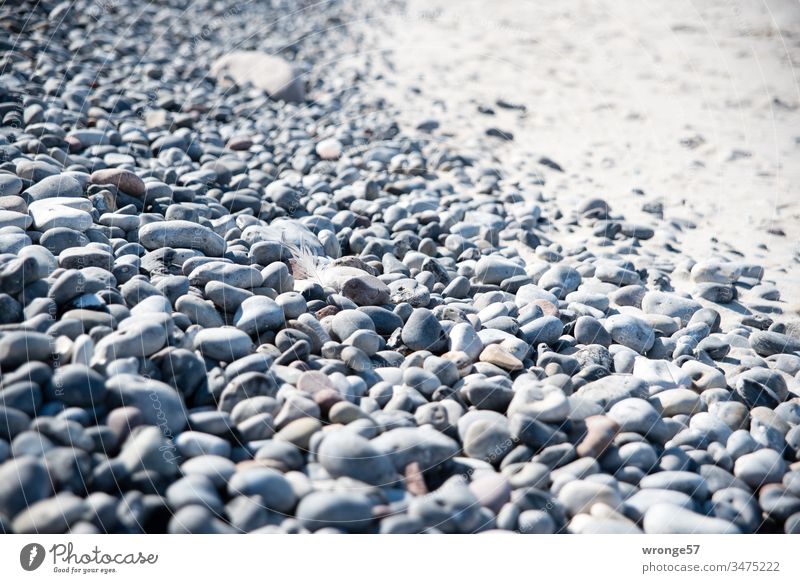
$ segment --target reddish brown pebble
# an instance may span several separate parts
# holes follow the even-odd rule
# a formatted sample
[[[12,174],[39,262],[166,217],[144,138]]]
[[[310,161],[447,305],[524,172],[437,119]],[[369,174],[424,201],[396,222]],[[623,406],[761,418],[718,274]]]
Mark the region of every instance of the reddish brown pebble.
[[[598,458],[613,441],[620,428],[618,424],[608,417],[601,415],[586,417],[585,421],[587,430],[586,435],[576,449],[577,452],[580,457],[589,457]]]
[[[327,416],[330,410],[336,403],[340,402],[344,399],[339,392],[331,388],[324,388],[314,393],[313,396],[314,400],[320,408],[322,415]]]
[[[412,462],[406,466],[404,475],[407,491],[413,495],[420,496],[424,496],[429,492],[420,469],[418,462]]]
[[[544,299],[534,299],[531,303],[540,307],[544,315],[548,315],[558,317],[560,313],[558,307],[552,303]]]
[[[123,192],[136,197],[141,198],[145,197],[146,189],[143,180],[133,172],[119,168],[109,168],[95,171],[91,175],[91,183],[100,185],[111,184],[116,186]]]
[[[320,320],[325,317],[334,315],[340,311],[336,306],[330,305],[319,310],[315,313],[316,319]]]

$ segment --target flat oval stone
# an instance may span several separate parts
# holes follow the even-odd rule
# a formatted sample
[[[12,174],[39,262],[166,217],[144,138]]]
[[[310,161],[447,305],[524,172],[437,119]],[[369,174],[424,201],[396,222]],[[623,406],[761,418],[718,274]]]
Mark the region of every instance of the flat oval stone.
[[[106,393],[105,381],[101,375],[84,364],[68,364],[57,368],[54,373],[49,383],[48,392],[67,405],[87,408],[98,407],[103,403]]]
[[[621,344],[641,354],[647,352],[652,348],[655,341],[655,335],[651,326],[643,320],[627,314],[617,314],[606,319],[605,325],[606,329],[616,343]]]
[[[748,484],[751,488],[756,489],[763,484],[780,483],[786,471],[786,463],[778,452],[771,449],[765,448],[743,455],[736,460],[734,468],[734,475]]]
[[[366,495],[354,492],[334,491],[316,491],[309,494],[302,499],[297,507],[296,516],[304,528],[315,531],[325,528],[334,528],[356,533],[365,531],[372,522],[372,507]]]
[[[232,327],[204,329],[198,332],[194,340],[194,347],[207,357],[221,362],[232,362],[252,353],[253,345],[249,335],[242,331]]]
[[[457,442],[433,429],[424,428],[399,427],[385,432],[371,441],[372,445],[382,454],[387,456],[399,472],[403,472],[408,464],[412,462],[417,462],[423,471],[434,467],[458,454],[460,448]]]
[[[146,193],[145,184],[140,177],[130,171],[119,168],[108,168],[95,171],[91,175],[90,179],[92,183],[101,185],[108,184],[112,184],[118,187],[122,191],[138,198],[143,198]]]
[[[317,453],[317,459],[331,476],[336,477],[346,476],[362,482],[377,486],[386,486],[397,480],[395,469],[387,457],[378,451],[368,440],[353,432],[341,430],[328,434],[325,438]]]
[[[236,327],[247,334],[252,335],[269,330],[276,330],[280,328],[284,325],[284,312],[280,305],[270,298],[263,296],[254,296],[246,299],[241,303],[234,316],[233,322]]]
[[[251,496],[258,495],[262,497],[267,508],[283,513],[291,512],[297,502],[297,498],[291,485],[281,473],[269,468],[249,468],[235,473],[228,483],[228,493],[232,496],[240,495]]]
[[[150,251],[166,247],[193,249],[198,250],[208,257],[221,257],[227,247],[224,239],[210,229],[198,224],[183,220],[171,220],[150,223],[143,226],[139,229],[139,242]]]
[[[162,427],[175,434],[180,431],[186,426],[188,418],[186,408],[181,395],[176,389],[162,382],[131,374],[121,374],[109,378],[106,382],[108,397],[114,406],[132,406],[137,408],[141,413],[146,424]]]
[[[645,534],[738,534],[742,531],[732,523],[722,519],[702,515],[677,505],[671,504],[658,503],[649,508],[645,514],[643,522]]]
[[[83,194],[83,188],[80,182],[73,177],[66,174],[46,177],[30,187],[23,192],[23,197],[29,203],[50,198],[65,197],[81,197]]]

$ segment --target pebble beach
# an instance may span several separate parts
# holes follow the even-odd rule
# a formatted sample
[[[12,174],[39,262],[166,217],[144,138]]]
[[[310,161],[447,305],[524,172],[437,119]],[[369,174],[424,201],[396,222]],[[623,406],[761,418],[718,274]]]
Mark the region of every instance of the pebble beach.
[[[659,7],[602,1],[554,3],[359,2],[74,0],[0,4],[0,533],[298,533],[739,534],[800,533],[800,96],[791,63],[800,57],[800,7],[776,0],[751,6],[713,0]]]

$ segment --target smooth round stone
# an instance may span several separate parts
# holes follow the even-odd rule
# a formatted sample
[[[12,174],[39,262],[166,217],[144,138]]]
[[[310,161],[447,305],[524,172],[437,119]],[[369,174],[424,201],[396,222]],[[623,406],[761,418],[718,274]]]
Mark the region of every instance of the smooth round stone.
[[[674,388],[661,391],[651,397],[650,401],[660,409],[662,417],[672,417],[676,415],[691,415],[697,412],[701,407],[701,400],[699,395],[693,391],[686,388]]]
[[[655,335],[651,326],[641,319],[627,314],[617,314],[606,319],[605,323],[605,327],[615,342],[631,349],[641,354],[647,352],[652,348],[655,341]]]
[[[52,338],[45,334],[29,331],[10,331],[0,335],[0,366],[5,374],[14,370],[20,365],[32,361],[46,361],[50,358]]]
[[[353,432],[340,430],[326,435],[317,453],[317,459],[331,476],[336,477],[346,476],[362,482],[377,486],[386,486],[396,481],[396,472],[389,459],[383,456],[368,440]]]
[[[436,356],[429,356],[423,365],[425,370],[435,375],[440,383],[449,387],[457,383],[460,377],[456,363],[450,360]],[[438,387],[434,387],[434,390]],[[431,393],[434,391],[428,391]]]
[[[754,368],[743,372],[736,377],[734,385],[735,391],[751,408],[761,406],[775,408],[788,397],[788,388],[786,382],[780,372],[762,368]]]
[[[708,499],[709,493],[708,488],[704,479],[700,476],[691,472],[685,471],[661,471],[646,476],[641,480],[639,485],[643,489],[655,488],[656,489],[677,490],[700,500]]]
[[[389,286],[376,277],[368,274],[348,278],[341,286],[341,294],[352,301],[359,306],[380,306],[389,303],[390,295],[390,291]]]
[[[765,448],[743,455],[736,460],[734,467],[734,475],[748,484],[751,488],[756,489],[765,484],[780,483],[786,471],[786,463],[778,452],[771,449]]]
[[[288,442],[303,450],[308,450],[309,442],[313,435],[321,429],[322,425],[319,420],[309,417],[302,417],[288,423],[275,434],[274,439]]]
[[[174,511],[189,505],[197,505],[206,507],[218,514],[222,513],[223,505],[214,483],[206,476],[198,474],[183,477],[172,483],[166,490],[166,499],[170,507]]]
[[[307,311],[307,303],[302,294],[295,292],[286,292],[277,296],[275,300],[282,309],[286,320],[295,319]]]
[[[215,304],[219,308],[228,313],[235,313],[243,301],[253,296],[252,292],[229,285],[221,282],[212,281],[205,285],[205,296]]]
[[[511,371],[521,370],[524,367],[522,361],[517,358],[512,354],[499,345],[495,344],[489,344],[482,352],[479,358],[480,361],[492,364],[504,370]]]
[[[194,268],[188,275],[190,284],[199,288],[204,288],[209,282],[214,281],[226,284],[242,289],[252,289],[261,286],[263,279],[260,271],[250,266],[233,264],[222,261],[209,261]]]
[[[563,333],[563,324],[559,318],[551,315],[544,315],[524,325],[520,330],[527,342],[533,345],[544,343],[550,345],[554,344]]]
[[[52,228],[62,227],[81,232],[87,231],[93,225],[92,216],[84,210],[65,204],[62,199],[58,198],[32,202],[29,206],[28,211],[32,219],[34,228],[40,231],[46,231]],[[70,200],[83,200],[81,199],[66,199]]]
[[[24,230],[30,227],[33,221],[32,217],[24,213],[6,210],[0,210],[0,228],[9,227],[15,227]]]
[[[423,308],[417,308],[406,321],[401,334],[402,341],[408,348],[415,351],[426,350],[435,353],[440,353],[448,350],[449,339],[438,320],[430,310]]]
[[[642,301],[642,310],[647,313],[654,314],[659,314],[680,319],[684,323],[688,323],[693,314],[702,308],[699,302],[675,294],[653,290],[644,294]]]
[[[562,390],[552,386],[545,385],[545,387],[531,386],[525,387],[515,384],[514,397],[508,408],[507,415],[510,416],[517,413],[523,413],[546,423],[562,423],[570,413],[570,405]]]
[[[328,415],[330,423],[335,423],[345,425],[352,423],[359,419],[368,419],[367,414],[360,408],[356,405],[347,401],[340,401],[333,403],[329,409]]]
[[[164,427],[175,435],[185,427],[188,419],[185,405],[180,393],[172,387],[162,382],[131,374],[118,374],[106,380],[106,387],[108,394],[108,399],[113,406],[133,406],[140,411],[146,424]]]
[[[459,323],[452,327],[449,333],[450,343],[450,350],[454,352],[464,352],[473,361],[478,359],[484,348],[484,344],[471,324],[465,322]]]
[[[771,356],[777,354],[791,354],[800,351],[800,340],[787,335],[776,332],[768,331],[754,331],[749,338],[749,345],[761,356]]]
[[[276,330],[283,326],[285,322],[283,310],[279,304],[273,300],[264,296],[254,296],[244,300],[240,305],[234,316],[233,323],[240,330],[251,336],[270,330]]]
[[[142,179],[132,172],[119,168],[108,168],[95,171],[91,175],[90,179],[93,184],[101,184],[99,185],[112,184],[118,187],[121,191],[138,198],[143,198],[146,193],[145,184]]]
[[[687,361],[680,367],[691,380],[692,387],[696,390],[700,392],[713,388],[721,388],[725,389],[728,385],[723,372],[716,368],[697,361]]]
[[[732,432],[728,425],[720,418],[710,413],[701,412],[694,415],[690,420],[689,427],[698,431],[710,440],[722,443],[726,443]]]
[[[498,284],[507,279],[514,276],[525,275],[524,267],[515,262],[498,255],[491,255],[480,258],[475,267],[475,276],[477,280],[483,283],[494,284]]]
[[[491,472],[483,472],[475,477],[469,484],[469,488],[482,506],[489,509],[496,515],[510,499],[511,493],[511,486],[507,478],[503,474]]]
[[[15,533],[22,534],[57,534],[66,533],[72,525],[82,517],[86,509],[86,505],[83,499],[70,492],[62,492],[51,498],[33,503],[13,519],[12,528]]]
[[[608,417],[603,415],[595,415],[584,418],[586,433],[581,442],[577,445],[576,452],[581,457],[599,458],[602,454],[612,443],[619,430],[619,425],[614,421]]]
[[[598,320],[590,316],[581,316],[575,322],[574,330],[573,334],[578,343],[587,345],[596,344],[608,347],[612,341],[611,335],[609,334]]]
[[[101,375],[83,364],[67,364],[56,369],[49,383],[48,392],[67,405],[88,408],[100,406],[104,401],[106,393],[105,381]]]
[[[189,458],[208,455],[220,456],[226,458],[230,456],[231,448],[230,444],[222,438],[210,434],[197,431],[184,431],[176,438],[175,443],[182,456]]]
[[[303,527],[312,531],[316,531],[326,528],[334,528],[355,533],[364,532],[372,522],[372,505],[366,495],[354,492],[338,491],[315,491],[305,496],[298,505],[295,515]]]
[[[33,457],[24,456],[17,459],[11,459],[0,465],[0,513],[7,517],[13,517],[29,506],[51,495],[53,486],[48,473],[42,461]]]
[[[39,181],[24,191],[23,196],[28,203],[35,201],[59,197],[81,197],[83,194],[83,188],[78,180],[71,176],[64,174],[53,176],[49,176]]]
[[[431,469],[458,454],[461,448],[456,441],[431,428],[400,427],[386,431],[370,442],[382,455],[388,456],[397,471],[403,473],[407,465],[413,462],[418,462],[421,471]]]
[[[269,439],[273,436],[275,431],[274,426],[275,425],[273,416],[269,413],[259,413],[248,418],[237,425],[237,429],[242,440],[247,442],[251,442]]]
[[[714,493],[712,497],[712,508],[714,516],[732,522],[745,533],[754,533],[763,523],[762,511],[757,500],[747,488],[734,487],[722,489]]]
[[[632,431],[648,437],[660,443],[664,443],[670,437],[669,432],[656,409],[647,401],[643,399],[631,398],[619,401],[609,409],[608,416],[620,426],[621,431]]]
[[[646,399],[649,395],[646,383],[632,375],[622,375],[614,374],[599,379],[586,384],[576,392],[575,396],[598,404],[607,409],[622,400],[634,397]]]
[[[689,495],[676,490],[656,489],[638,489],[632,496],[625,500],[625,504],[627,510],[626,514],[638,522],[642,521],[648,509],[658,504],[667,504],[681,507],[690,510],[696,510],[696,503]]]
[[[13,196],[19,194],[23,187],[23,183],[21,179],[12,174],[0,173],[0,196]]]
[[[243,495],[248,496],[258,495],[262,497],[267,508],[282,513],[289,513],[295,506],[297,499],[291,485],[282,474],[275,470],[268,468],[251,468],[239,471],[233,475],[228,483],[228,495],[233,496]]]
[[[507,422],[504,418],[500,422],[484,419],[479,419],[470,424],[464,435],[463,442],[464,453],[471,458],[479,459],[498,466],[507,452],[511,450],[514,444]]]
[[[231,327],[204,329],[198,332],[194,340],[194,347],[207,357],[216,361],[231,362],[248,355],[252,352],[253,345],[249,335],[242,331]]]
[[[235,533],[239,532],[215,516],[210,509],[200,505],[194,504],[183,507],[175,512],[170,519],[168,526],[168,532],[171,534],[222,534]]]
[[[552,266],[542,274],[537,283],[540,288],[548,291],[557,288],[560,290],[560,297],[564,297],[569,293],[575,291],[581,283],[581,274],[574,268],[566,265],[558,264]]]
[[[372,319],[375,332],[383,336],[388,336],[394,332],[397,328],[402,328],[403,324],[403,320],[396,314],[384,308],[373,306],[366,306],[358,309],[366,314]]]
[[[542,510],[527,510],[519,514],[517,530],[521,534],[554,534],[557,528],[555,522],[550,514]]]
[[[622,504],[622,500],[618,492],[613,488],[603,483],[586,480],[573,480],[565,484],[558,492],[558,499],[564,506],[571,517],[581,513],[589,513],[593,505],[599,503],[605,504],[613,508],[619,508]]]
[[[368,330],[375,331],[375,326],[371,318],[366,314],[359,310],[342,310],[333,316],[331,323],[331,329],[334,335],[342,342],[359,330]]]
[[[674,389],[679,387],[683,387],[687,388],[691,386],[691,381],[687,374],[679,367],[670,361],[664,360],[652,360],[645,357],[636,357],[634,362],[633,375],[645,381],[648,385],[658,387],[662,389]]]
[[[294,470],[302,470],[304,463],[304,459],[303,455],[299,449],[290,443],[282,441],[268,440],[257,450],[254,459],[258,460],[260,464],[284,472],[288,472]]]
[[[420,496],[412,498],[409,504],[409,515],[418,519],[428,528],[434,528],[444,533],[472,533],[479,529],[486,520],[486,516],[481,510],[481,506],[462,478],[457,476],[447,481],[437,490],[426,496]]]
[[[275,262],[264,268],[261,272],[264,287],[274,290],[279,294],[293,290],[294,284],[294,280],[287,266],[281,262]]]
[[[334,138],[326,138],[317,143],[315,150],[319,157],[324,160],[337,160],[341,156],[342,150],[342,143],[338,140]]]
[[[160,428],[155,426],[145,426],[135,430],[126,441],[118,458],[119,462],[131,473],[143,470],[164,476],[173,476],[178,470],[177,460],[179,459],[174,444],[167,441]]]
[[[702,515],[677,505],[672,504],[656,503],[646,511],[643,522],[645,534],[738,534],[742,531],[732,523],[722,519]]]
[[[191,249],[198,250],[208,257],[221,257],[226,249],[226,244],[223,238],[208,228],[198,224],[183,220],[172,220],[155,222],[144,225],[139,230],[139,242],[147,249],[151,251],[165,247]]]
[[[186,460],[181,466],[181,471],[185,476],[198,475],[202,475],[208,478],[213,483],[215,487],[220,488],[227,483],[236,470],[234,462],[226,457],[215,455],[199,455]]]

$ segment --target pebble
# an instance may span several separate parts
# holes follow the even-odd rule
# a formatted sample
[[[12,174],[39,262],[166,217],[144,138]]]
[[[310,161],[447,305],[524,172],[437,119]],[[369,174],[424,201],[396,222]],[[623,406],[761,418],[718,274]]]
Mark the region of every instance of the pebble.
[[[575,480],[567,483],[561,488],[558,494],[558,499],[564,506],[571,517],[583,513],[589,513],[595,504],[605,504],[615,509],[620,507],[623,502],[618,492],[606,484],[584,480]]]
[[[191,249],[199,251],[208,257],[221,257],[225,250],[226,245],[223,238],[206,227],[185,220],[155,221],[139,228],[139,241],[148,251],[166,247]]]
[[[641,354],[645,353],[651,349],[655,342],[655,335],[653,329],[644,320],[625,314],[619,314],[607,318],[605,324],[605,328],[611,336],[613,341],[629,348]]]
[[[365,495],[354,492],[339,492],[315,491],[304,497],[298,506],[295,515],[305,529],[316,531],[325,528],[333,528],[356,533],[365,531],[370,525],[372,521],[372,507]]]
[[[732,523],[722,519],[702,515],[683,507],[668,503],[656,503],[645,512],[643,523],[645,534],[739,534],[740,530]]]
[[[402,330],[402,341],[410,350],[427,350],[434,353],[440,353],[446,351],[448,347],[448,338],[441,325],[432,312],[424,308],[416,308],[405,323]]]
[[[252,342],[248,334],[234,328],[224,327],[222,328],[210,328],[199,331],[195,336],[194,345],[204,356],[223,362],[233,362],[251,353],[253,347]]]
[[[733,472],[736,477],[742,480],[755,490],[764,484],[780,483],[786,471],[786,464],[779,453],[769,448],[765,448],[741,456],[736,460]]]

